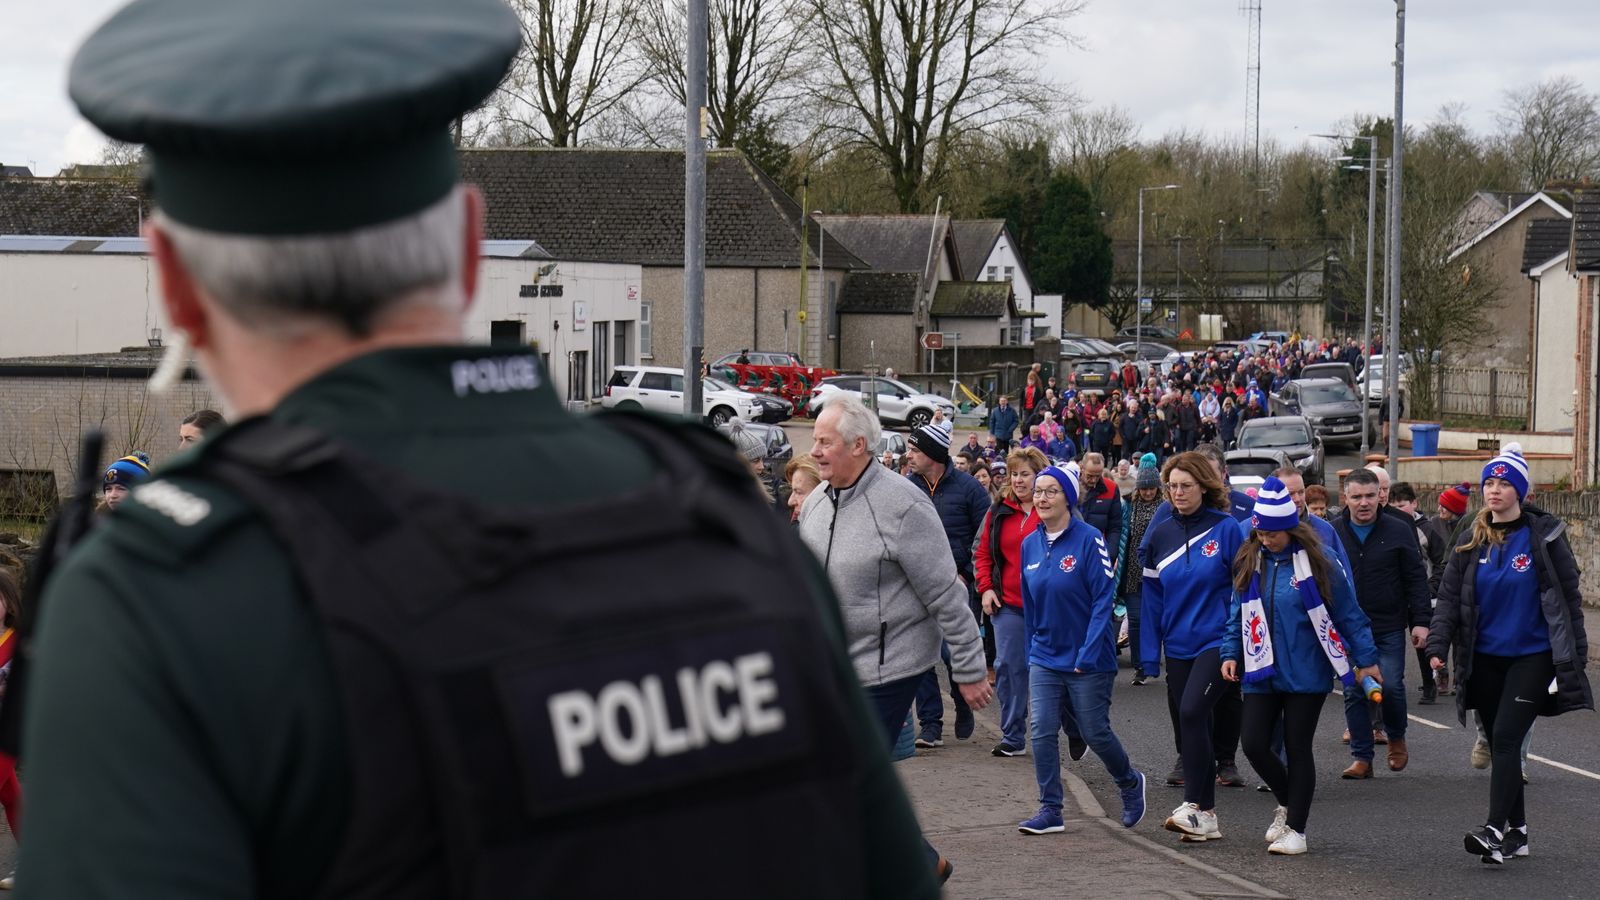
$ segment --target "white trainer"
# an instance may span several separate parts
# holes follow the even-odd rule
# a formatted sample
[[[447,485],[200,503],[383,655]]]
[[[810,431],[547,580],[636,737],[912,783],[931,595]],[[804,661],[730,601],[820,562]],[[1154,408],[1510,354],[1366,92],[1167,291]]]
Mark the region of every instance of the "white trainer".
[[[1273,821],[1265,833],[1265,839],[1269,844],[1277,841],[1290,832],[1287,822],[1287,808],[1279,805],[1275,810]]]
[[[1215,811],[1201,811],[1195,803],[1185,802],[1176,808],[1164,824],[1165,829],[1179,834],[1184,842],[1202,842],[1222,838]]]
[[[1307,852],[1307,842],[1304,834],[1287,829],[1286,832],[1269,846],[1268,852],[1277,855],[1298,855]]]

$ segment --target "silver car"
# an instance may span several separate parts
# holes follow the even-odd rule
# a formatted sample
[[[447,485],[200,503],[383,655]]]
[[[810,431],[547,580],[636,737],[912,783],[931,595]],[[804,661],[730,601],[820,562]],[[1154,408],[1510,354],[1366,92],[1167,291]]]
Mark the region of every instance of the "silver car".
[[[947,419],[952,421],[955,414],[955,406],[949,399],[939,395],[925,393],[896,379],[879,376],[855,375],[842,375],[823,379],[813,390],[808,410],[811,415],[820,415],[830,398],[846,392],[855,394],[871,408],[875,402],[880,420],[886,425],[896,425],[914,428],[932,421],[935,409],[942,409]]]

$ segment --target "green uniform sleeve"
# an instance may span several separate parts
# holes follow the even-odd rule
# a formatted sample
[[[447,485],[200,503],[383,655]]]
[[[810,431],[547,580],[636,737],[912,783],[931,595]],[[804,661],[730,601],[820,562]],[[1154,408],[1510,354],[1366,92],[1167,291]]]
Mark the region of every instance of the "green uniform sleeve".
[[[335,702],[314,685],[330,683],[327,664],[282,556],[260,528],[243,528],[206,549],[203,561],[179,573],[156,555],[146,555],[104,533],[137,531],[134,519],[109,523],[77,552],[49,587],[39,626],[23,749],[27,807],[18,881],[22,896],[87,898],[307,896],[332,855],[347,803],[343,785],[343,743]],[[260,860],[294,861],[288,866],[262,870]],[[220,572],[248,573],[221,579]]]

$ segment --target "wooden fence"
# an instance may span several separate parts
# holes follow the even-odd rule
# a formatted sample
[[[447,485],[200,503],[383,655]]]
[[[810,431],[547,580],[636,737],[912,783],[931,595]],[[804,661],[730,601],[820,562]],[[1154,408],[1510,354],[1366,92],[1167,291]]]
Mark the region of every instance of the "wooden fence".
[[[1462,416],[1527,419],[1529,415],[1531,385],[1528,371],[1524,369],[1461,367],[1452,366],[1439,368],[1436,395],[1439,399],[1438,414],[1442,416]]]

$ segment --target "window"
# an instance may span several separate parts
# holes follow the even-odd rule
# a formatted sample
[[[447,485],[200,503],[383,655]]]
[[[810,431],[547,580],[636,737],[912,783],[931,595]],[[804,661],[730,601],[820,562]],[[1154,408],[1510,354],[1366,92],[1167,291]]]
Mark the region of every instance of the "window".
[[[1005,280],[1009,281],[1013,280],[1014,271],[1014,267],[1010,266],[1006,266],[1003,271]]]
[[[613,364],[618,365],[632,364],[632,350],[630,342],[630,326],[635,323],[629,321],[618,321],[613,323],[614,333]]]
[[[627,386],[635,373],[634,371],[626,370],[620,368],[614,371],[607,383],[606,388]]]
[[[640,390],[657,390],[681,393],[684,388],[684,380],[682,375],[659,372],[646,372],[642,376],[639,386]]]
[[[997,279],[999,268],[998,266],[988,266],[986,276],[984,280],[992,281]]]
[[[639,334],[639,355],[641,359],[653,359],[652,344],[652,301],[641,301],[638,324]]]
[[[594,381],[592,388],[592,395],[601,393],[603,386],[603,373],[609,372],[611,368],[611,361],[610,322],[592,322],[593,373]]]
[[[520,347],[526,344],[525,329],[525,323],[520,320],[502,320],[490,322],[490,345],[495,346]]]
[[[569,356],[568,385],[568,401],[587,401],[590,395],[586,389],[589,370],[588,365],[588,351],[578,350],[571,352]]]

